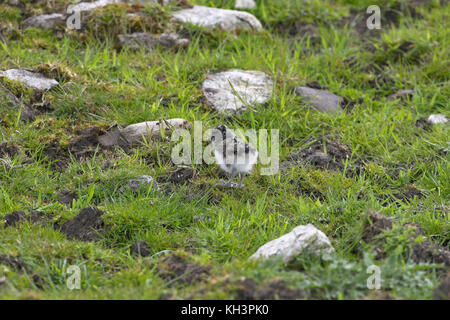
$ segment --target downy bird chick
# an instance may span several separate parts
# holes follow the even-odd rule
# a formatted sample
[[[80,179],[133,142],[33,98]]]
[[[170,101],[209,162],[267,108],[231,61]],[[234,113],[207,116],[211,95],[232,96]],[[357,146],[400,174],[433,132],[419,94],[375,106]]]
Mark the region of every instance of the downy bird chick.
[[[216,162],[222,170],[230,174],[231,176],[230,180],[226,183],[222,180],[218,185],[228,187],[243,187],[242,182],[246,174],[251,171],[258,158],[258,151],[254,146],[244,141],[235,135],[234,132],[224,125],[219,125],[213,128],[211,138],[213,148]],[[232,182],[238,173],[240,176],[240,181],[238,186]]]

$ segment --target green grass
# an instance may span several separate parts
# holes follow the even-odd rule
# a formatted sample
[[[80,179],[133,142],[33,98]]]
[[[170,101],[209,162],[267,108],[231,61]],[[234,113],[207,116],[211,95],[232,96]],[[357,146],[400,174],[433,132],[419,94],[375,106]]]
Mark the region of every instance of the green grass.
[[[422,18],[401,17],[397,26],[384,25],[377,37],[359,37],[342,21],[353,10],[366,11],[361,1],[256,0],[257,8],[250,11],[263,23],[264,31],[232,34],[219,31],[205,32],[191,26],[184,27],[191,39],[189,48],[177,52],[116,50],[114,35],[124,30],[133,30],[111,9],[99,12],[82,33],[65,34],[61,39],[55,31],[19,28],[21,19],[34,13],[55,12],[38,3],[19,9],[1,9],[0,71],[18,66],[31,69],[49,63],[71,72],[60,76],[61,86],[39,96],[17,84],[0,79],[3,85],[42,112],[33,123],[20,123],[16,109],[0,106],[0,140],[18,146],[30,160],[24,166],[12,169],[0,164],[0,219],[12,211],[34,209],[49,215],[54,223],[64,223],[86,206],[96,206],[105,212],[104,221],[110,228],[98,242],[72,241],[50,227],[24,224],[19,228],[0,228],[0,252],[18,257],[45,281],[41,289],[36,286],[31,275],[0,264],[0,278],[4,274],[8,281],[0,286],[0,298],[77,299],[157,299],[166,294],[176,298],[233,299],[235,294],[230,284],[244,276],[254,279],[260,285],[282,278],[293,288],[303,288],[311,299],[357,299],[373,294],[366,286],[368,265],[378,264],[382,271],[382,290],[397,298],[430,299],[444,267],[438,265],[414,264],[407,256],[409,242],[402,224],[416,222],[436,245],[449,246],[449,172],[448,151],[449,125],[435,125],[428,131],[415,127],[415,120],[433,113],[443,113],[449,116],[450,7],[433,0],[426,6],[417,8]],[[45,155],[46,145],[55,140],[64,148],[75,136],[78,129],[94,126],[107,127],[114,123],[123,125],[164,118],[183,118],[191,122],[202,121],[204,129],[224,122],[233,128],[280,129],[280,162],[287,160],[290,153],[300,149],[309,138],[322,136],[345,143],[354,152],[349,163],[366,162],[360,175],[301,166],[270,176],[259,175],[260,166],[245,180],[246,188],[237,191],[214,188],[220,177],[219,167],[205,164],[195,166],[197,176],[190,184],[177,187],[171,196],[156,188],[140,190],[137,194],[118,191],[129,179],[145,174],[161,178],[175,168],[170,159],[170,146],[164,142],[149,142],[130,152],[98,153],[92,159],[80,163],[72,158],[65,170],[56,170]],[[234,119],[224,119],[203,103],[201,86],[206,74],[231,68],[264,71],[274,78],[274,95],[267,104]],[[312,223],[329,237],[336,251],[332,256],[321,259],[301,255],[294,266],[286,267],[279,261],[253,262],[247,260],[261,245],[292,230],[296,225]],[[314,111],[294,94],[294,87],[314,81],[353,101],[360,101],[351,112],[336,117]],[[169,252],[185,255],[189,261],[212,267],[204,281],[186,284],[175,281],[169,285],[157,268]],[[371,208],[393,218],[398,226],[384,234],[385,258],[376,261],[372,246],[361,241],[365,216]],[[282,31],[297,21],[315,24],[319,38],[291,36]],[[80,266],[82,273],[81,290],[68,290],[66,268],[72,264]],[[130,255],[130,248],[138,239],[147,241],[151,255],[144,259]],[[390,198],[412,186],[422,191],[424,197],[401,201]],[[72,189],[79,197],[71,207],[58,202],[58,192]],[[405,101],[392,101],[387,97],[400,89],[413,89],[414,95]],[[233,1],[199,1],[195,4],[233,9]],[[379,67],[386,82],[374,87],[370,82],[377,76],[369,66]],[[140,28],[157,32],[169,22],[163,19],[151,25],[143,24]],[[399,54],[399,46],[408,41],[415,47],[404,55]],[[146,8],[149,15],[177,8]],[[17,156],[10,159],[13,166],[23,164],[26,158]],[[399,1],[381,1],[380,8],[393,6]],[[195,195],[198,185],[205,185],[205,192]],[[106,170],[102,165],[109,159],[114,165]],[[376,50],[366,50],[369,42]]]

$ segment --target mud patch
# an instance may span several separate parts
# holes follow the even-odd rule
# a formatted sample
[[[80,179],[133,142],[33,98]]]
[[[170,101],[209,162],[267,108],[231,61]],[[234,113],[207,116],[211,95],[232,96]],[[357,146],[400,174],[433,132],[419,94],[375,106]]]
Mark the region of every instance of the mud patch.
[[[47,225],[48,222],[45,216],[43,216],[40,212],[33,210],[31,210],[27,215],[25,211],[15,211],[5,215],[4,220],[4,226],[7,227],[19,227],[19,226],[22,222],[26,221],[30,224],[40,224],[43,226]]]
[[[270,283],[260,288],[255,281],[249,278],[244,278],[234,284],[238,287],[235,291],[235,298],[241,300],[272,300],[277,299],[282,300],[286,300],[305,299],[307,296],[304,290],[293,289],[289,288],[283,280],[277,280]]]
[[[209,273],[210,268],[205,266],[200,265],[193,263],[187,262],[185,258],[178,255],[172,254],[163,259],[158,268],[161,279],[162,278],[169,282],[168,287],[173,286],[175,283],[180,284],[186,284],[188,285],[194,283],[199,282],[205,278]]]
[[[144,241],[140,240],[133,244],[130,250],[131,255],[138,257],[145,257],[150,255],[148,244]]]
[[[66,235],[70,239],[85,241],[93,241],[99,239],[105,232],[105,226],[103,221],[101,217],[104,213],[95,207],[88,207],[81,210],[77,216],[71,220],[63,224],[60,229],[60,232]]]
[[[352,152],[348,146],[337,140],[333,141],[326,139],[320,139],[310,138],[305,144],[308,146],[296,152],[291,153],[289,157],[290,161],[282,163],[283,167],[289,167],[307,164],[320,169],[343,170],[345,167],[345,161],[350,159]],[[356,169],[358,174],[361,167],[361,163],[357,163],[353,165],[348,164],[347,169]]]
[[[119,146],[127,152],[129,149],[127,141],[122,136],[118,127],[113,127],[110,131],[105,131],[97,127],[91,127],[76,132],[79,136],[70,142],[69,146],[69,150],[75,157],[78,160],[91,157],[95,154],[96,150],[105,151],[111,151],[114,146]]]

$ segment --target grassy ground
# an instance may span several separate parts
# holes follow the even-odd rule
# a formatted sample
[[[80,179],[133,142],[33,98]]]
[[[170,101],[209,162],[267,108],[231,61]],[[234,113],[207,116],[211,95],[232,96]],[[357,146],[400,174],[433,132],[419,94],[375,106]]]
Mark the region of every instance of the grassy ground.
[[[21,1],[28,5],[18,8],[0,4],[0,23],[3,36],[0,43],[0,70],[19,67],[49,71],[51,66],[62,85],[42,95],[0,78],[0,82],[39,113],[32,123],[20,122],[17,110],[1,105],[0,139],[19,151],[1,154],[12,166],[0,165],[0,218],[15,210],[37,210],[59,225],[75,217],[84,207],[95,206],[105,212],[106,233],[97,241],[75,241],[48,226],[24,223],[19,227],[0,228],[0,253],[17,258],[28,267],[21,269],[0,261],[0,298],[81,299],[240,298],[284,280],[275,298],[292,291],[299,297],[313,299],[397,298],[430,299],[446,268],[442,265],[411,260],[411,246],[426,239],[445,248],[449,247],[449,198],[448,125],[435,125],[425,130],[415,125],[418,119],[436,113],[449,114],[450,7],[438,1],[378,1],[383,16],[381,30],[368,31],[348,25],[374,1],[256,0],[257,8],[251,11],[265,26],[262,32],[204,32],[190,25],[182,28],[192,41],[187,49],[174,52],[158,48],[153,51],[118,50],[115,41],[118,32],[148,30],[156,34],[168,27],[178,31],[183,27],[170,25],[168,18],[176,6],[146,8],[147,14],[155,18],[132,26],[123,21],[123,10],[113,6],[85,17],[83,30],[66,34],[33,28],[22,30],[19,23],[31,14],[59,11],[69,2]],[[101,150],[82,162],[69,155],[68,147],[81,128],[106,128],[115,123],[123,125],[164,118],[183,118],[190,121],[203,121],[203,128],[225,123],[232,128],[280,129],[280,161],[289,161],[289,154],[303,148],[310,138],[346,144],[353,154],[346,166],[357,170],[329,170],[302,164],[289,167],[272,176],[260,176],[260,165],[246,180],[245,189],[229,190],[213,187],[222,176],[216,165],[195,165],[195,178],[185,185],[144,189],[136,193],[118,190],[130,179],[145,174],[161,180],[176,168],[170,161],[170,145],[164,141],[149,142],[128,152]],[[207,73],[234,68],[263,71],[275,78],[274,94],[269,103],[234,119],[224,119],[205,104],[200,87]],[[332,256],[321,259],[308,256],[299,257],[296,264],[287,266],[279,261],[247,261],[259,246],[288,232],[297,225],[313,223],[329,237],[336,251]],[[317,113],[294,94],[294,87],[314,81],[355,103],[354,108],[338,116]],[[363,239],[369,210],[376,210],[394,219],[394,227],[367,244]],[[367,288],[367,267],[374,263],[381,268],[382,286],[378,292]],[[81,267],[81,290],[69,290],[66,285],[68,265]],[[138,240],[147,241],[150,255],[144,258],[130,255],[130,247]],[[415,91],[411,98],[391,100],[387,97],[403,88]],[[197,0],[195,3],[232,9],[234,2]],[[60,203],[60,192],[72,190],[77,199],[71,204]],[[424,236],[412,236],[408,223],[418,224]]]

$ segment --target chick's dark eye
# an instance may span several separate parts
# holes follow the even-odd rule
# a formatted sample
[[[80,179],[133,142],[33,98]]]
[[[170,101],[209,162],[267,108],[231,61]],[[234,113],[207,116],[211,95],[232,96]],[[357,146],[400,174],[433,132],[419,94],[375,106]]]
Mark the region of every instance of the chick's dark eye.
[[[215,140],[215,136],[212,136],[211,139],[211,141],[214,141]]]

